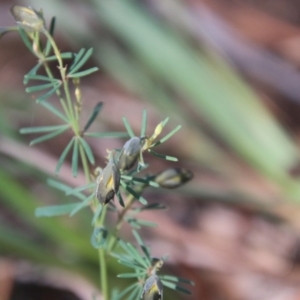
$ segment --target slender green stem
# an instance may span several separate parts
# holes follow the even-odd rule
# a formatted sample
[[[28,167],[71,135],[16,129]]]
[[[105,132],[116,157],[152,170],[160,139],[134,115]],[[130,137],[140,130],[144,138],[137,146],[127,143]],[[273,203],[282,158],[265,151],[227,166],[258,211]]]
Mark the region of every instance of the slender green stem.
[[[73,127],[74,132],[77,133],[79,132],[79,125],[76,121],[74,110],[74,108],[72,104],[68,83],[68,79],[66,76],[66,67],[63,66],[63,62],[61,57],[60,52],[53,38],[50,33],[46,30],[42,31],[50,42],[52,46],[54,53],[57,58],[59,66],[59,69],[63,83],[64,90],[68,107],[68,109],[70,113],[70,117],[71,123]]]

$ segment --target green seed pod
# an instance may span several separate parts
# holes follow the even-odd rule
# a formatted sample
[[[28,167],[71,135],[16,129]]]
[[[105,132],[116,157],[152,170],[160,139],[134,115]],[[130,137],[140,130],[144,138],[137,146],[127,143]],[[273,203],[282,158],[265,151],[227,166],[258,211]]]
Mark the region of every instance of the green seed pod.
[[[104,204],[108,203],[111,199],[113,199],[115,194],[118,192],[120,183],[120,173],[113,160],[110,160],[106,166],[102,171],[97,180],[97,186],[96,195],[100,203],[104,203]]]
[[[156,175],[153,181],[157,182],[161,187],[171,189],[176,188],[184,184],[193,178],[193,173],[190,171],[185,169],[177,168],[172,168],[164,171]]]
[[[163,285],[161,281],[157,275],[155,274],[153,274],[146,280],[144,285],[142,294],[141,298],[144,300],[162,300],[163,298]]]
[[[142,148],[144,139],[142,138],[137,137],[133,137],[125,143],[122,149],[117,163],[117,167],[118,167],[120,171],[125,171],[129,170],[134,166],[138,159],[140,155]]]
[[[30,32],[34,32],[43,30],[45,27],[45,21],[41,13],[36,11],[33,9],[29,7],[24,7],[22,6],[16,5],[11,8],[11,12],[16,21],[16,23],[22,27],[25,31]]]

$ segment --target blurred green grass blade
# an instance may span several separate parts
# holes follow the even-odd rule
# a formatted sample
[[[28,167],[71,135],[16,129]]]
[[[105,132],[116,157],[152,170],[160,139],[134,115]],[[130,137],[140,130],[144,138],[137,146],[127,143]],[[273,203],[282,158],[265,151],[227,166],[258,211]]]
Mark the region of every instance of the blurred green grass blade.
[[[73,150],[72,157],[72,173],[73,177],[77,177],[78,171],[78,165],[79,163],[78,158],[79,146],[79,142],[77,138],[74,138]]]
[[[69,74],[66,76],[69,78],[78,78],[86,76],[91,74],[99,70],[99,68],[97,67],[93,67],[91,68],[80,72]]]
[[[21,128],[19,132],[22,134],[29,134],[36,133],[49,132],[64,128],[65,130],[66,126],[64,123],[64,125],[60,125],[46,126],[35,127]],[[68,124],[67,126],[69,126]]]
[[[81,237],[72,229],[65,225],[67,224],[58,219],[55,219],[55,226],[53,226],[53,220],[46,218],[34,218],[34,212],[37,206],[41,205],[41,199],[37,200],[29,191],[17,182],[4,170],[0,169],[0,191],[2,203],[6,205],[18,213],[21,220],[24,220],[30,224],[39,232],[43,233],[48,238],[58,244],[60,243],[65,244],[66,237],[68,237],[68,244],[72,247],[72,251],[76,252],[93,260],[97,262],[97,257],[95,257],[94,252],[86,246],[86,241]]]
[[[78,59],[76,58],[77,59],[76,64],[74,60],[74,66],[73,64],[70,68],[70,71],[67,76],[70,77],[80,69],[86,62],[91,56],[93,52],[93,48],[89,48],[83,56]],[[79,55],[78,56],[79,58]]]
[[[196,52],[186,41],[175,34],[168,28],[163,28],[143,10],[139,8],[132,3],[119,1],[92,1],[98,7],[97,11],[102,20],[110,30],[114,31],[119,37],[147,67],[159,78],[186,96],[195,109],[205,117],[219,134],[226,139],[230,146],[234,149],[252,165],[268,176],[284,185],[288,182],[286,170],[296,162],[299,156],[295,147],[288,136],[262,105],[255,94],[232,72],[226,64],[212,55]],[[270,154],[266,160],[265,153]]]
[[[142,123],[141,132],[140,136],[143,137],[146,135],[147,123],[147,111],[145,108],[143,111],[142,119]]]
[[[42,136],[33,140],[30,142],[30,146],[34,145],[38,143],[40,143],[53,138],[61,134],[66,131],[69,127],[69,125],[65,125],[64,128],[62,125],[61,129],[59,129],[48,134]]]
[[[177,285],[174,283],[169,282],[165,280],[161,280],[164,286],[168,287],[169,288],[174,290],[179,291],[185,294],[190,294],[188,295],[193,294],[190,291],[182,287]]]
[[[85,132],[84,135],[89,137],[100,138],[127,138],[129,136],[128,133],[128,132],[95,132]]]
[[[122,117],[122,120],[126,129],[128,133],[131,138],[135,136],[129,122],[128,121],[126,117]]]
[[[55,173],[56,174],[58,174],[70,150],[73,145],[74,141],[74,138],[72,138],[67,145],[60,156],[56,166]]]
[[[35,216],[38,217],[47,217],[60,216],[68,214],[76,207],[77,207],[79,203],[72,203],[70,204],[55,205],[53,206],[40,207],[35,210]]]
[[[67,123],[69,122],[68,118],[61,112],[55,107],[49,103],[45,101],[38,103],[47,109],[55,115],[66,122]]]
[[[83,132],[86,132],[95,120],[97,117],[103,106],[103,102],[98,102],[100,103],[97,103],[92,112],[85,126],[84,127]]]
[[[80,137],[79,140],[79,141],[83,148],[88,158],[89,162],[93,165],[95,164],[95,161],[94,156],[91,149],[89,145],[84,139]]]

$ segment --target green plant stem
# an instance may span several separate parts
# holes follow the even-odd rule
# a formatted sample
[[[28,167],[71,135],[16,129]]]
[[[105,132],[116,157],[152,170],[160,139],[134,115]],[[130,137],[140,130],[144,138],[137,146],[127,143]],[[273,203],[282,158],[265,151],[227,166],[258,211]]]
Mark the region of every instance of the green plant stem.
[[[101,289],[104,300],[109,300],[108,289],[107,271],[106,260],[106,250],[102,248],[100,248],[98,249],[99,259],[100,277],[100,281]],[[105,219],[107,210],[107,206],[104,206],[103,210],[102,211],[100,219],[96,226],[102,227],[104,224]]]
[[[79,134],[79,125],[75,117],[74,108],[72,105],[71,97],[70,95],[68,83],[68,79],[66,76],[66,69],[63,65],[63,62],[60,53],[54,40],[50,33],[46,30],[42,31],[50,42],[52,46],[54,53],[57,58],[59,66],[59,69],[63,83],[64,90],[68,107],[68,109],[70,113],[70,118],[73,129],[76,134]]]

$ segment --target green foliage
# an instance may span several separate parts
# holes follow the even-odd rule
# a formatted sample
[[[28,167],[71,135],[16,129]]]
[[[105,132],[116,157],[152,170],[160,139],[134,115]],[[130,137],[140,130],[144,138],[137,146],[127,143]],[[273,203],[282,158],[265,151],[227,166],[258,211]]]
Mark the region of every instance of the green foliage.
[[[145,189],[149,187],[164,187],[164,179],[155,175],[139,176],[140,172],[148,167],[144,162],[143,152],[147,151],[158,157],[168,160],[178,161],[173,157],[156,153],[153,149],[171,138],[182,126],[178,126],[162,138],[158,138],[169,119],[168,117],[157,125],[152,135],[147,136],[147,111],[143,109],[140,136],[135,136],[127,117],[122,117],[127,132],[107,132],[101,133],[88,131],[102,109],[103,104],[99,103],[94,107],[85,125],[81,129],[81,110],[84,106],[82,101],[80,85],[80,78],[97,71],[97,67],[81,70],[93,54],[93,49],[81,49],[76,53],[66,52],[61,54],[53,38],[55,26],[55,18],[52,19],[48,30],[42,13],[30,8],[19,6],[14,6],[11,11],[19,26],[18,31],[25,45],[38,59],[37,63],[24,77],[24,85],[31,84],[24,90],[35,98],[37,105],[41,105],[65,123],[61,124],[24,128],[20,130],[20,134],[42,134],[30,142],[30,146],[52,139],[69,131],[73,135],[60,155],[54,173],[59,173],[69,153],[71,153],[72,176],[77,177],[81,165],[86,178],[87,184],[79,187],[73,188],[59,181],[49,180],[48,185],[72,197],[77,198],[76,202],[36,208],[35,213],[36,217],[50,217],[66,215],[73,216],[85,207],[89,207],[93,214],[90,222],[94,228],[91,238],[91,245],[99,251],[99,261],[101,272],[101,287],[105,300],[109,299],[108,292],[107,273],[105,261],[107,255],[111,255],[117,258],[120,263],[134,269],[134,273],[120,274],[121,278],[135,278],[140,282],[129,287],[119,294],[115,294],[114,299],[121,299],[126,293],[131,292],[127,299],[135,299],[148,292],[147,287],[150,281],[157,282],[176,290],[187,293],[187,290],[177,285],[180,279],[173,277],[155,277],[158,270],[157,265],[151,256],[150,252],[136,230],[133,234],[142,251],[143,255],[130,243],[122,241],[118,236],[120,230],[125,221],[133,228],[139,229],[143,226],[153,227],[157,224],[137,218],[136,215],[144,210],[156,210],[166,208],[159,203],[150,204],[142,195]],[[97,180],[92,168],[96,163],[92,149],[85,137],[129,137],[121,150],[117,149],[110,149],[107,164],[100,169]],[[106,227],[106,218],[108,210],[117,214],[117,222],[110,231]],[[60,74],[56,78],[49,67],[49,62],[56,62]],[[176,187],[185,183],[189,179],[177,176]],[[117,207],[110,202],[116,195],[122,208]],[[54,97],[58,98],[60,106],[50,104]],[[117,252],[117,242],[125,253]],[[74,96],[71,95],[71,89],[75,90]],[[159,293],[163,295],[161,286]],[[47,75],[41,75],[42,70]]]

